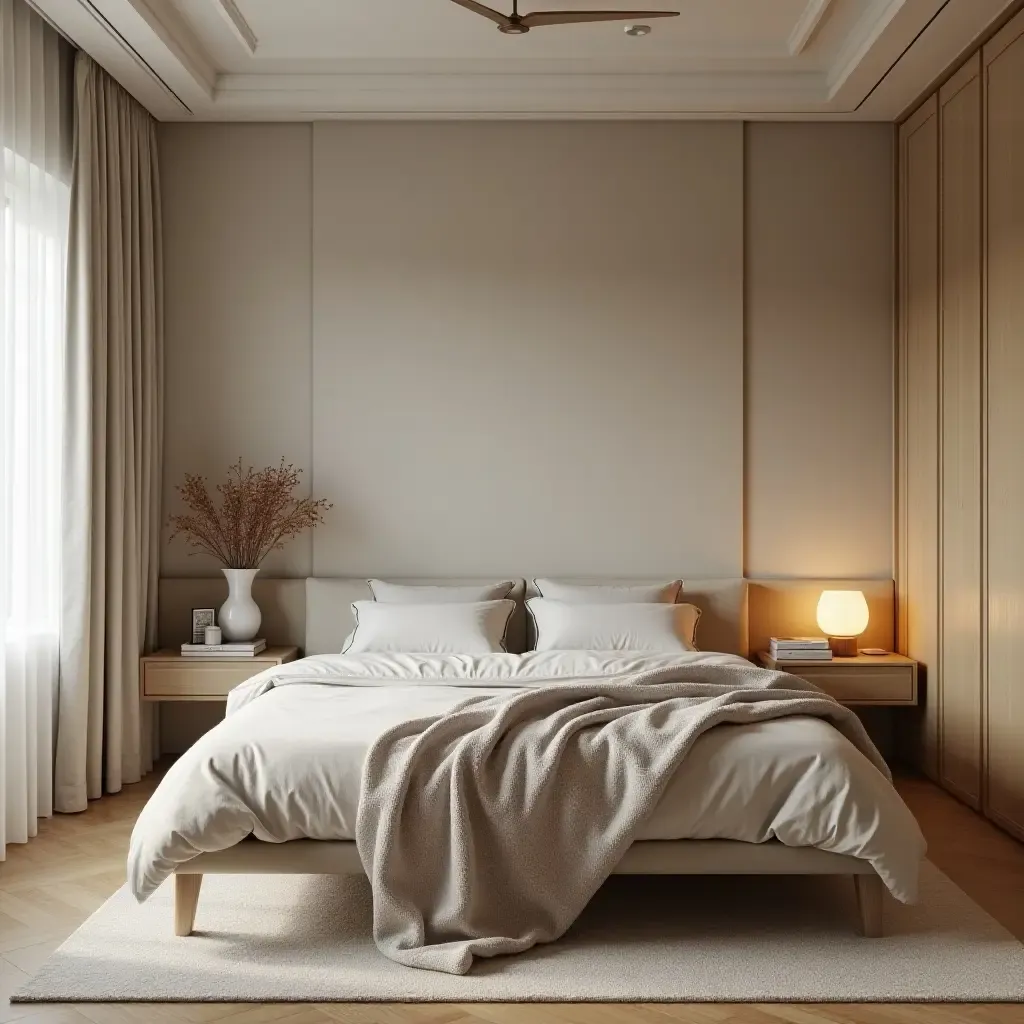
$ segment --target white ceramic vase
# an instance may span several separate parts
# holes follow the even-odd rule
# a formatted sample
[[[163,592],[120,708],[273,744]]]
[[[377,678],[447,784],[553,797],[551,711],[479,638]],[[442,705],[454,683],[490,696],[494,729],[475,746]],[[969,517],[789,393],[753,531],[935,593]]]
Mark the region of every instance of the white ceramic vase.
[[[259,569],[222,568],[228,582],[229,590],[228,598],[220,607],[217,621],[226,642],[242,642],[256,638],[261,622],[261,611],[251,595],[252,583]]]

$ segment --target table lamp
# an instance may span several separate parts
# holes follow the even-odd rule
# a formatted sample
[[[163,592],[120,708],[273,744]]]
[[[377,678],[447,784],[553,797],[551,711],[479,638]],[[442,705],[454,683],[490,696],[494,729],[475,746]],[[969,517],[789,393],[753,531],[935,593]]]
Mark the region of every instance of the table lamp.
[[[837,657],[854,657],[858,654],[857,637],[866,630],[869,620],[869,609],[862,591],[824,590],[821,595],[817,607],[817,625],[827,635],[833,655]]]

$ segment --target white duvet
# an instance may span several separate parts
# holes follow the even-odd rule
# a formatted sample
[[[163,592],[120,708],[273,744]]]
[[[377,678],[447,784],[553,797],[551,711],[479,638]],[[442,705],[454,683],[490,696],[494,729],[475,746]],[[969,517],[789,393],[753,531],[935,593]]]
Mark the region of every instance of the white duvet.
[[[405,720],[444,713],[472,695],[496,695],[573,680],[619,676],[648,669],[706,662],[750,668],[742,658],[721,654],[640,655],[562,651],[474,656],[369,654],[316,656],[265,671],[231,692],[226,719],[194,744],[170,769],[139,816],[130,845],[127,879],[136,898],[145,900],[176,867],[199,854],[227,849],[250,835],[271,843],[295,839],[348,840],[354,838],[363,762],[370,745],[385,730]],[[925,844],[917,823],[884,774],[830,723],[809,717],[790,717],[754,724],[717,726],[699,738],[640,834],[638,839],[728,839],[759,843],[774,838],[790,846],[811,846],[868,860],[897,898],[913,900]]]

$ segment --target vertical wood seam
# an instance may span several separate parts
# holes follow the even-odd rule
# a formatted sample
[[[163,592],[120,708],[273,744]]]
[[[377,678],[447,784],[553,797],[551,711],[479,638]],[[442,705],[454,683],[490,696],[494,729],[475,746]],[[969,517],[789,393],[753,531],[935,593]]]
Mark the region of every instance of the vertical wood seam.
[[[984,623],[980,613],[978,621],[978,692],[971,695],[978,714],[978,733],[975,759],[977,786],[976,795],[949,777],[947,766],[949,719],[950,711],[945,684],[947,674],[946,611],[947,600],[946,573],[946,547],[947,493],[945,489],[947,462],[947,376],[959,377],[959,359],[964,358],[966,343],[960,328],[963,300],[962,283],[954,287],[958,303],[955,325],[954,356],[949,375],[946,368],[947,346],[946,317],[947,309],[947,184],[945,138],[947,108],[974,83],[978,83],[977,107],[973,109],[979,131],[977,162],[971,172],[977,174],[978,205],[975,209],[978,251],[977,279],[979,314],[978,349],[971,354],[978,367],[978,386],[979,416],[982,408],[981,396],[985,375],[981,362],[984,297],[982,286],[985,258],[982,242],[984,214],[983,185],[985,174],[982,146],[984,129],[980,64],[975,53],[958,72],[964,80],[946,96],[939,95],[938,223],[939,227],[938,330],[939,359],[938,432],[939,483],[938,490],[939,539],[938,570],[939,597],[938,622],[940,675],[939,758],[939,782],[969,806],[981,808],[984,777],[982,747],[984,728],[983,704],[985,683],[981,664],[984,639]],[[983,510],[980,493],[975,495],[978,500],[977,569],[978,600],[984,606],[982,530]],[[960,413],[959,390],[954,397],[957,405],[953,458],[960,465],[963,434],[971,426]],[[979,421],[977,440],[979,490],[983,490],[982,431]],[[978,65],[972,75],[968,70],[973,60]],[[957,648],[954,660],[963,653]]]
[[[981,198],[982,204],[981,227],[981,296],[980,309],[981,351],[980,355],[981,389],[980,429],[981,433],[980,473],[981,531],[981,645],[980,744],[979,757],[981,777],[979,799],[982,812],[989,814],[989,621],[989,346],[988,342],[989,214],[988,150],[989,142],[988,103],[989,64],[982,63],[980,100],[981,108]]]
[[[906,256],[907,252],[906,231],[907,212],[906,189],[907,161],[905,131],[901,128],[898,136],[897,169],[898,188],[897,199],[898,256],[897,271],[898,282],[896,375],[897,408],[896,431],[897,435],[896,468],[897,483],[896,492],[896,527],[897,535],[896,558],[896,638],[897,650],[908,655],[906,592],[907,573],[906,562],[906,438],[906,411],[907,407],[905,362],[907,342],[906,311]]]
[[[742,275],[741,296],[741,407],[742,421],[741,444],[742,448],[740,557],[741,573],[745,577],[749,574],[751,489],[750,484],[750,393],[750,309],[751,271],[749,217],[750,195],[750,122],[744,120],[741,125],[741,271]]]
[[[935,388],[940,388],[939,359],[941,248],[939,210],[941,195],[939,176],[941,115],[936,94],[929,98],[931,111],[920,110],[920,123],[908,123],[901,130],[903,222],[901,226],[904,254],[900,271],[900,279],[905,292],[909,292],[910,208],[909,156],[913,137],[934,119],[935,141],[931,149],[935,165],[932,179],[935,191],[932,212],[935,233],[932,271],[934,334],[929,340],[927,352],[935,361]],[[929,601],[934,598],[934,619],[930,615],[934,648],[931,653],[927,702],[933,702],[933,713],[922,721],[924,744],[920,752],[924,757],[926,773],[937,778],[941,775],[941,639],[938,622],[939,604],[939,557],[941,541],[941,523],[939,519],[941,447],[939,443],[941,409],[936,397],[936,406],[931,426],[936,446],[934,457],[934,491],[927,496],[936,515],[934,546],[930,552],[934,574],[934,592],[922,596]],[[904,307],[901,324],[902,344],[902,417],[900,425],[902,456],[900,525],[903,534],[900,565],[902,598],[898,612],[904,650],[909,654],[911,640],[909,607],[914,599],[913,582],[910,577],[909,549],[910,513],[909,489],[910,443],[910,407],[909,302]]]
[[[944,650],[945,646],[944,548],[943,535],[945,522],[944,505],[944,422],[945,400],[944,348],[945,338],[943,307],[943,258],[945,235],[943,204],[945,181],[943,162],[943,105],[937,102],[936,119],[936,228],[935,275],[936,359],[936,443],[935,448],[936,468],[936,549],[935,556],[937,593],[936,616],[936,668],[937,684],[934,688],[936,701],[936,731],[935,744],[937,777],[941,780],[944,774],[945,752]]]
[[[893,321],[892,344],[892,415],[893,431],[892,472],[891,476],[893,505],[891,526],[892,566],[895,585],[892,618],[894,649],[902,652],[903,636],[900,595],[901,591],[901,512],[903,505],[900,489],[902,449],[901,424],[902,395],[901,387],[902,307],[902,213],[903,203],[901,190],[902,180],[902,134],[898,126],[894,125],[892,135],[892,165],[893,265],[892,304]]]

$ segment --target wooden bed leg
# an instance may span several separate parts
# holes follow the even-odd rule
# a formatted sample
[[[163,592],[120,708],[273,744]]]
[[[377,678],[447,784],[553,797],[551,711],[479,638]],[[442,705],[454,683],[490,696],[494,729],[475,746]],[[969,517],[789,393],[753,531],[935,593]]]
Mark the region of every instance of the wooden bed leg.
[[[193,929],[197,909],[203,874],[189,874],[177,873],[175,877],[174,922],[174,935],[179,936],[189,936]]]
[[[883,933],[883,905],[885,894],[885,885],[877,874],[873,873],[869,875],[854,875],[861,932],[866,937],[881,937]]]

